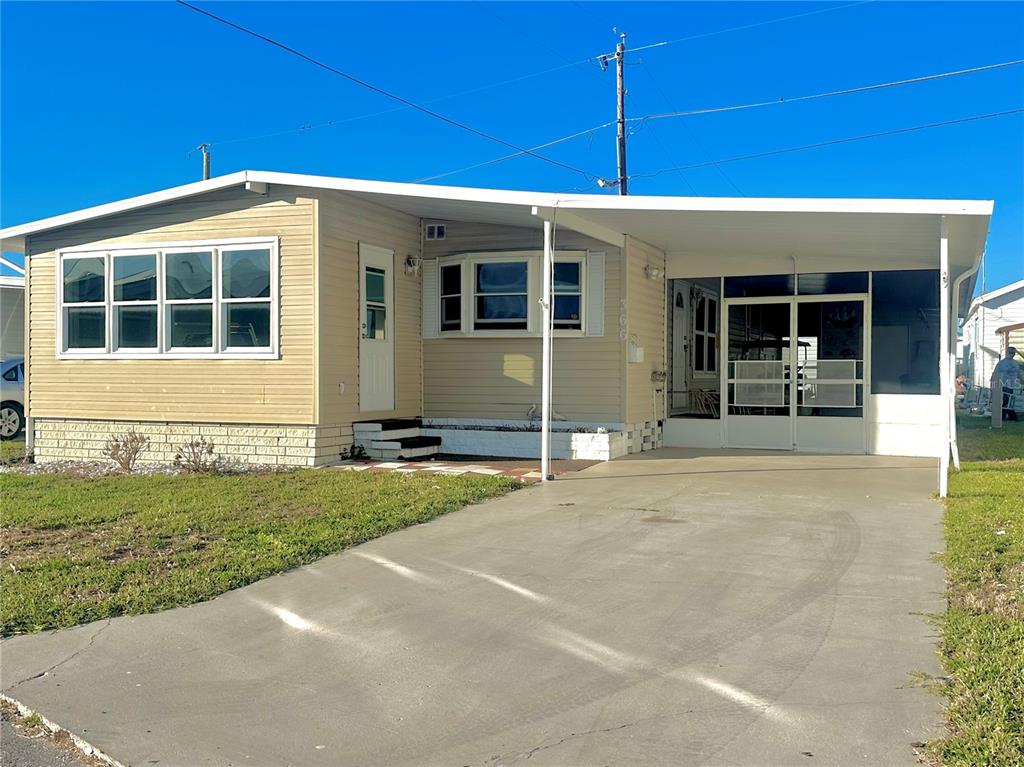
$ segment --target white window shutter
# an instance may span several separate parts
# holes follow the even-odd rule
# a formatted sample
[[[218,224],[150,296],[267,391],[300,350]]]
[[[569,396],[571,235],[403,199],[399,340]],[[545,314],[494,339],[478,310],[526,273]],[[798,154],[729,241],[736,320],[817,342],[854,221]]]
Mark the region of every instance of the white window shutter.
[[[439,334],[439,306],[438,263],[436,259],[423,260],[421,265],[422,283],[422,338],[437,338]]]
[[[586,278],[586,336],[604,336],[605,288],[605,264],[606,254],[602,252],[591,252],[587,255]]]

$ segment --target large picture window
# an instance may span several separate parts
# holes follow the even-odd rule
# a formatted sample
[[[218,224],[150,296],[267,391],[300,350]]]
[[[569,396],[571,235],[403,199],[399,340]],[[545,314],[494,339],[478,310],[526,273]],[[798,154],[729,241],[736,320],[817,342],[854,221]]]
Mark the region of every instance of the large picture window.
[[[524,261],[474,263],[475,281],[475,301],[474,330],[526,330],[528,326],[528,287],[529,263]]]
[[[128,357],[277,356],[277,239],[263,239],[166,244],[61,254],[60,325],[59,354],[66,357]]]
[[[876,394],[940,394],[939,370],[940,348],[940,298],[939,273],[936,269],[872,272],[871,351],[871,393]]]

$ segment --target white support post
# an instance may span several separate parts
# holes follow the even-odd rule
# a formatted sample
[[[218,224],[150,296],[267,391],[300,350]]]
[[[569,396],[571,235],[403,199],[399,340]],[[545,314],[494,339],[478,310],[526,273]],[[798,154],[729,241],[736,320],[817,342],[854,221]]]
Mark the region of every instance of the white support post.
[[[942,216],[940,226],[939,250],[940,264],[940,337],[939,341],[940,355],[940,387],[944,427],[942,451],[939,463],[939,497],[947,497],[952,428],[950,420],[952,410],[950,401],[952,396],[952,382],[950,378],[951,367],[949,363],[950,329],[950,298],[948,224],[946,217]]]
[[[544,483],[552,478],[550,467],[551,385],[551,285],[553,256],[552,247],[552,226],[550,221],[543,221],[543,262],[542,293],[540,297],[542,330],[542,397],[541,442],[541,473]]]

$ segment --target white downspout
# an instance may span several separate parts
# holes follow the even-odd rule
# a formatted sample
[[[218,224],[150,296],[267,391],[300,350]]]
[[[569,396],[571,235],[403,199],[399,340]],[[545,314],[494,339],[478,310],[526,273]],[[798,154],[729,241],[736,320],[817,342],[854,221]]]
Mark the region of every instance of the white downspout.
[[[541,305],[542,339],[542,407],[541,430],[541,469],[542,481],[546,482],[552,479],[550,467],[551,385],[551,346],[552,342],[551,321],[551,281],[553,256],[552,247],[552,226],[550,221],[544,220],[543,225],[543,267]]]
[[[952,428],[949,417],[952,406],[949,355],[950,321],[950,302],[948,224],[946,216],[942,216],[940,223],[939,255],[940,261],[940,389],[943,398],[944,424],[943,446],[939,464],[939,497],[946,497],[948,489],[948,474]]]
[[[963,283],[977,273],[981,261],[957,277],[953,284],[952,295],[952,305],[949,323],[951,334],[956,323],[959,312],[960,289]],[[949,425],[949,442],[954,468],[959,472],[960,466],[955,409],[955,393],[949,397],[949,409],[948,413]],[[951,372],[951,380],[955,380],[955,353],[949,358],[949,365]]]

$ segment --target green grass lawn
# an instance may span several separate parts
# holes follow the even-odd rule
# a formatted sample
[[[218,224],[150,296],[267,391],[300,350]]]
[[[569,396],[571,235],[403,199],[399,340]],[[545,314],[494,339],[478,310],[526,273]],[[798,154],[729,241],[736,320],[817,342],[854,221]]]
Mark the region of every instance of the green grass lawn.
[[[0,441],[0,464],[5,464],[14,462],[23,458],[25,453],[25,442],[23,434],[16,439]]]
[[[111,616],[144,613],[197,602],[354,545],[520,487],[520,481],[503,477],[474,477],[301,470],[286,473],[251,475],[116,476],[85,478],[56,474],[34,475],[0,474],[3,498],[0,525],[0,634],[8,635],[69,626]]]
[[[948,609],[942,624],[942,658],[949,680],[943,691],[948,699],[949,737],[931,744],[933,754],[945,765],[1021,766],[1024,762],[1024,423],[1007,423],[1002,430],[990,430],[988,419],[965,419],[958,429],[963,471],[951,474],[945,524]]]

